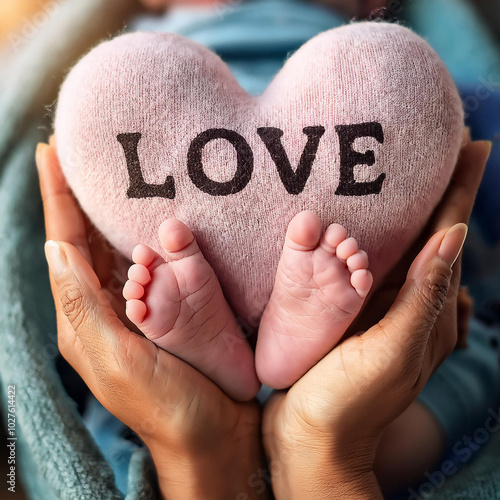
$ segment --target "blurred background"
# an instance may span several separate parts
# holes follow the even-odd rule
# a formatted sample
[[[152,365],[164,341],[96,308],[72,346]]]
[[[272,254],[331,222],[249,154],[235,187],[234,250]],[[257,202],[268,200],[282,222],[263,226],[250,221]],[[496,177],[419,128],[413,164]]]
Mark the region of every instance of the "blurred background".
[[[500,0],[322,0],[307,2],[292,0],[301,8],[302,24],[282,9],[287,0],[184,0],[0,0],[0,116],[2,120],[2,132],[0,136],[0,186],[8,181],[7,170],[35,179],[33,160],[36,141],[47,141],[51,133],[52,110],[59,86],[72,64],[95,43],[124,29],[144,29],[176,31],[207,45],[221,55],[246,89],[254,93],[262,92],[262,85],[253,78],[258,63],[271,78],[289,53],[314,34],[318,25],[321,31],[349,21],[352,17],[367,18],[378,8],[386,7],[385,16],[393,16],[425,37],[443,59],[459,88],[473,139],[486,139],[493,142],[493,150],[478,197],[465,254],[463,282],[468,285],[476,303],[476,314],[486,322],[499,322],[500,314]],[[57,369],[65,384],[65,390],[78,404],[77,410],[58,409],[64,418],[79,418],[86,392],[69,368],[59,360],[48,357],[31,375],[30,366],[25,366],[26,377],[44,377],[44,371]],[[102,420],[92,428],[93,419],[87,415],[86,425],[114,470],[118,486],[126,481],[100,441]],[[35,257],[36,267],[28,273],[25,293],[35,295],[38,277],[47,274],[41,251]],[[31,230],[41,242],[43,238],[41,208],[36,191],[28,191],[38,204],[24,215],[36,219]],[[240,51],[235,54],[234,26],[246,15],[250,28],[248,36],[239,33]],[[7,204],[0,201],[0,221],[28,203],[21,200]],[[38,404],[35,399],[24,408],[21,419],[28,430],[35,421],[30,415]],[[3,382],[20,374],[0,358]],[[117,460],[127,464],[134,446],[113,451]],[[186,5],[201,12],[194,22],[187,22]],[[0,456],[0,476],[6,475],[7,457]],[[24,150],[24,161],[14,166],[13,154]],[[44,345],[56,334],[52,331],[36,339]],[[34,436],[27,436],[26,450],[35,448]],[[50,396],[56,404],[63,394],[54,389]],[[261,48],[274,44],[280,49],[270,54]],[[258,3],[263,7],[257,16],[250,6]],[[6,451],[6,437],[0,434],[2,454]],[[18,493],[8,498],[24,498],[18,480]],[[2,193],[14,192],[6,183]],[[220,36],[211,37],[206,34],[215,30]],[[19,262],[26,262],[26,255],[19,255]],[[1,485],[0,498],[7,498]],[[31,491],[36,491],[37,485],[30,484]],[[50,297],[44,306],[50,309]],[[33,451],[35,463],[38,451]]]
[[[0,43],[3,50],[9,50],[9,43],[11,50],[18,46],[19,38],[36,36],[36,31],[44,21],[45,14],[53,13],[55,1],[51,0],[0,0]],[[481,17],[485,25],[500,44],[500,3],[496,0],[471,0],[471,4]],[[341,0],[336,3],[343,11],[354,15],[357,11],[358,0]],[[142,3],[156,9],[160,8],[162,4],[175,3],[161,0],[147,0]],[[365,13],[375,6],[372,2],[368,7],[363,8]],[[392,2],[385,2],[390,11]],[[382,1],[375,4],[382,5]],[[329,3],[327,0],[321,3]],[[198,3],[209,3],[204,1]],[[196,3],[192,1],[187,3]]]

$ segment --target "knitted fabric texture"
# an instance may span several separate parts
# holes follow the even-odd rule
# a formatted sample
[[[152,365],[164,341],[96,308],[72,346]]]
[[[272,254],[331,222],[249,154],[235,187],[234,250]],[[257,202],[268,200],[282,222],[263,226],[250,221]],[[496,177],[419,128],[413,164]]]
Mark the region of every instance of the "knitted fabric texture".
[[[176,35],[147,33],[128,34],[99,45],[75,66],[61,89],[55,123],[59,157],[69,185],[92,222],[118,250],[129,257],[135,244],[144,243],[161,252],[156,231],[163,220],[172,216],[185,222],[193,231],[207,259],[211,263],[234,310],[246,320],[258,319],[270,295],[287,225],[295,213],[307,209],[317,213],[325,225],[334,222],[343,223],[368,253],[376,281],[388,271],[418,234],[444,192],[456,162],[462,138],[463,112],[457,91],[441,60],[424,40],[400,25],[377,23],[355,23],[317,35],[294,54],[261,97],[251,97],[239,87],[224,63],[210,50]]]

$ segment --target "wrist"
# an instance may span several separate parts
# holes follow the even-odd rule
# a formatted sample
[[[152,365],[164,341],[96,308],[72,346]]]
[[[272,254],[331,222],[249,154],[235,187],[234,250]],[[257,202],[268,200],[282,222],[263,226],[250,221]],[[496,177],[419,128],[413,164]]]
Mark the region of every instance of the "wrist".
[[[270,484],[259,484],[256,488],[251,480],[259,471],[264,470],[264,455],[256,432],[256,436],[250,436],[237,442],[216,443],[211,447],[200,448],[172,446],[165,446],[158,442],[149,446],[157,471],[160,490],[163,497],[175,500],[176,498],[201,500],[208,499],[219,500],[225,498],[267,499],[271,490]]]
[[[305,455],[300,459],[284,468],[283,480],[273,480],[274,489],[277,500],[304,500],[308,499],[321,500],[326,500],[334,498],[338,500],[346,499],[367,500],[383,499],[375,474],[371,468],[364,469],[357,466],[351,468],[348,466],[338,467],[331,458],[327,460],[310,459]]]
[[[371,500],[383,498],[375,475],[373,471],[373,465],[376,443],[371,443],[343,446],[338,443],[334,443],[330,437],[305,435],[278,439],[279,438],[266,436],[265,443],[268,456],[274,492],[276,499],[296,500],[316,499],[314,500],[341,499]]]

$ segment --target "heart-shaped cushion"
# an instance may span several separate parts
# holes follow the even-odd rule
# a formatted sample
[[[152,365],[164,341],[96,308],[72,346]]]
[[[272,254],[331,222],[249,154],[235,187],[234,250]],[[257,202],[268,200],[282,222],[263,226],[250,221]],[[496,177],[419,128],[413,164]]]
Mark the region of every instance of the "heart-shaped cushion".
[[[161,252],[156,231],[163,220],[174,216],[191,227],[204,253],[218,275],[227,298],[241,318],[253,322],[259,318],[271,292],[287,224],[295,214],[305,209],[317,212],[325,226],[332,222],[342,223],[368,253],[376,282],[394,265],[415,238],[445,191],[459,153],[463,128],[463,107],[451,78],[438,56],[423,39],[404,27],[394,24],[366,22],[347,25],[321,34],[304,45],[288,61],[263,95],[255,98],[243,91],[219,57],[204,47],[174,34],[130,33],[98,45],[72,69],[60,92],[55,123],[59,158],[68,183],[92,222],[118,250],[129,257],[135,245],[142,242]]]

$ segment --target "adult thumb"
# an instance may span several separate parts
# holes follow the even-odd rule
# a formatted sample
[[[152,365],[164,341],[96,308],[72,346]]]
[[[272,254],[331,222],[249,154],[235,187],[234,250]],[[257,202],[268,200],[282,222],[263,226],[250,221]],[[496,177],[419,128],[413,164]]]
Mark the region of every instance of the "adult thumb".
[[[78,366],[82,364],[82,354],[94,364],[104,364],[106,356],[111,350],[116,351],[119,342],[118,337],[126,329],[116,315],[102,290],[98,279],[90,265],[81,254],[73,245],[62,242],[48,241],[45,246],[45,252],[50,271],[52,291],[59,315],[68,320],[68,328],[59,328],[58,336],[61,353],[79,372]],[[81,353],[74,352],[75,340],[75,335],[83,349]]]
[[[467,233],[467,225],[460,223],[448,229],[444,229],[435,234],[428,242],[416,258],[409,270],[406,281],[399,293],[394,303],[384,318],[379,322],[379,326],[386,332],[389,341],[394,340],[412,357],[424,354],[430,335],[446,301],[450,288],[453,267],[461,252]],[[450,337],[450,342],[441,341],[439,345],[447,345],[453,343]],[[453,331],[446,331],[442,333],[452,336]]]

